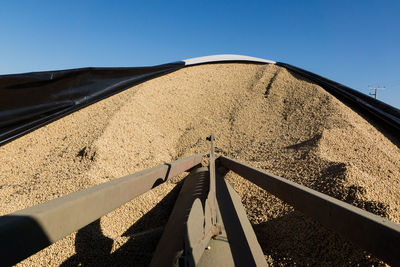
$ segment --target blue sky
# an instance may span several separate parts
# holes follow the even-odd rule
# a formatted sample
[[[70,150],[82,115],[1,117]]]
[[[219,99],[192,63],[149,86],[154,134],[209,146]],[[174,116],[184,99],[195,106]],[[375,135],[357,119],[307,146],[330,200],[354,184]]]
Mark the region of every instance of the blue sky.
[[[241,54],[285,62],[314,72],[368,94],[368,86],[386,86],[386,90],[378,92],[378,98],[400,109],[400,1],[249,1],[87,1],[6,1],[0,4],[0,74],[94,66],[140,66],[160,64],[192,57],[225,53]]]

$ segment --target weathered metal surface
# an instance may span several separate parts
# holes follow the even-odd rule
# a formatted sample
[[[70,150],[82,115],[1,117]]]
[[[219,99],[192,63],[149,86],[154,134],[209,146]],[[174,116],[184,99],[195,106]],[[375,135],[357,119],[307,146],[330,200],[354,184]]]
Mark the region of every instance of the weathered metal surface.
[[[223,168],[222,173],[216,172],[214,140],[214,136],[212,134],[208,139],[211,143],[209,168],[210,178],[210,186],[209,191],[204,208],[204,216],[202,212],[203,208],[199,200],[195,200],[192,207],[187,224],[187,237],[185,241],[185,253],[184,257],[186,266],[194,266],[198,264],[203,265],[214,261],[214,264],[228,266],[267,266],[262,250],[257,240],[253,230],[247,218],[246,214],[239,197],[224,179],[225,170]],[[210,243],[217,247],[223,253],[218,255],[214,253],[205,253],[209,247],[211,249]],[[225,240],[228,244],[228,246],[222,244],[220,240]],[[211,256],[215,258],[211,259],[204,259]]]
[[[205,167],[194,169],[186,179],[153,257],[151,266],[172,266],[178,264],[184,266],[207,266],[211,264],[230,266],[267,266],[263,253],[238,195],[224,179],[224,174],[230,169],[330,228],[392,265],[400,265],[400,225],[288,180],[225,157],[218,158],[218,172],[216,168],[214,146],[214,138],[210,135],[211,148],[209,169]],[[0,255],[1,265],[12,265],[88,224],[134,198],[176,175],[199,165],[203,156],[199,154],[130,175],[29,208],[0,217]]]
[[[0,259],[1,265],[12,265],[39,251],[44,248],[71,233],[85,226],[136,197],[142,194],[170,178],[201,163],[203,154],[199,154],[178,160],[169,164],[165,164],[114,180],[80,191],[25,209],[0,217]]]
[[[154,253],[150,266],[174,266],[181,262],[186,261],[182,256],[185,249],[186,228],[189,215],[193,204],[196,199],[199,199],[203,207],[204,207],[208,192],[209,192],[209,174],[207,166],[195,169],[185,178],[184,183],[175,204],[164,230],[163,234]],[[203,223],[205,217],[201,216]]]
[[[253,229],[247,217],[246,213],[239,196],[224,178],[224,174],[220,172],[216,172],[216,192],[218,207],[219,223],[222,230],[222,234],[215,237],[214,240],[221,240],[225,235],[229,246],[230,252],[225,255],[220,255],[215,261],[219,262],[224,261],[228,262],[233,261],[235,266],[268,266],[261,248],[259,244]],[[210,253],[202,255],[205,257]],[[210,245],[211,250],[214,248]]]
[[[196,266],[199,267],[222,266],[228,267],[231,266],[235,266],[235,264],[229,242],[226,236],[226,232],[223,231],[221,234],[211,239],[207,247],[208,247],[204,252],[202,256]],[[248,265],[243,265],[246,266]]]
[[[267,266],[265,259],[238,195],[226,182],[223,174],[216,172],[216,212],[219,218],[217,234],[211,225],[207,225],[207,216],[211,224],[211,220],[208,207],[209,203],[209,169],[204,167],[193,170],[185,180],[182,188],[152,259],[151,266],[209,266],[210,261],[221,266]],[[208,252],[208,246],[211,250],[215,249],[221,253]]]
[[[210,232],[205,232],[205,219],[203,207],[202,203],[199,199],[195,199],[195,200],[190,211],[186,227],[185,246],[184,252],[184,256],[186,260],[186,265],[191,266],[195,266],[200,259],[204,251],[206,246],[211,238]],[[208,234],[207,238],[204,237]]]
[[[209,190],[203,206],[198,199],[194,202],[190,212],[186,227],[185,244],[184,254],[182,258],[185,266],[189,266],[191,267],[197,265],[212,237],[220,234],[219,224],[217,226],[217,216],[216,185],[215,158],[214,140],[214,136],[212,134],[206,139],[210,141],[209,167],[208,171],[209,177]]]
[[[211,135],[208,138],[211,144],[210,154],[209,163],[210,183],[210,187],[208,196],[207,198],[209,202],[209,204],[211,215],[211,221],[213,226],[216,226],[217,223],[216,218],[216,188],[215,181],[216,177],[215,164],[215,154],[214,141],[214,137],[215,136]]]
[[[381,217],[355,207],[324,194],[285,179],[225,157],[219,157],[220,163],[225,167],[233,171],[286,202],[305,214],[317,220],[327,227],[332,229],[339,233],[344,237],[388,263],[394,266],[400,266],[400,225]]]

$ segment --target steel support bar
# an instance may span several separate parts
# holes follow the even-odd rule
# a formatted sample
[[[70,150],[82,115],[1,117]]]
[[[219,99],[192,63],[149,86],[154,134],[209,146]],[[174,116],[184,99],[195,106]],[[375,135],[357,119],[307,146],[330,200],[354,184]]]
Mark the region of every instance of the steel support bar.
[[[80,191],[25,209],[0,217],[0,259],[1,265],[12,265],[22,260],[46,247],[69,234],[76,231],[138,196],[142,194],[170,178],[179,174],[201,163],[203,154],[198,154],[167,164],[165,164],[117,179]]]
[[[268,266],[262,250],[252,227],[247,217],[246,211],[242,204],[240,197],[224,178],[225,172],[216,172],[216,193],[219,223],[221,230],[221,234],[213,238],[209,244],[210,250],[205,251],[200,260],[199,266],[245,266],[249,267],[254,266]]]
[[[295,183],[285,179],[225,157],[220,157],[220,163],[225,167],[231,170],[281,199],[303,213],[315,219],[327,227],[332,229],[359,246],[375,255],[386,262],[395,266],[400,265],[400,225],[336,199],[301,185]]]
[[[208,194],[210,189],[209,170],[205,167],[193,170],[185,180],[182,188],[152,259],[150,266],[267,266],[263,253],[238,195],[224,179],[224,175],[218,172],[216,174],[216,211],[220,219],[219,224],[221,232],[215,235],[207,229],[207,217],[211,217],[207,210]]]
[[[211,145],[209,163],[210,183],[210,188],[208,196],[209,204],[211,211],[211,221],[213,226],[216,226],[217,222],[216,213],[216,177],[215,162],[215,158],[214,137],[212,133],[208,139],[210,141]]]
[[[215,157],[214,138],[213,133],[206,139],[210,141],[211,145],[209,161],[209,191],[206,199],[203,204],[199,199],[195,200],[191,208],[188,218],[186,228],[185,245],[184,256],[185,266],[192,267],[198,264],[206,248],[212,237],[220,234],[220,225],[217,225],[217,216],[216,183]]]
[[[196,200],[200,201],[203,208],[209,191],[209,174],[207,166],[193,170],[184,180],[184,183],[175,204],[160,240],[154,253],[150,266],[178,266],[180,261],[184,261],[183,255],[185,248],[185,238],[188,219],[194,202]],[[202,224],[204,221],[203,211],[201,211],[201,215],[198,219]],[[203,232],[203,224],[199,230]],[[194,263],[193,258],[192,261]]]

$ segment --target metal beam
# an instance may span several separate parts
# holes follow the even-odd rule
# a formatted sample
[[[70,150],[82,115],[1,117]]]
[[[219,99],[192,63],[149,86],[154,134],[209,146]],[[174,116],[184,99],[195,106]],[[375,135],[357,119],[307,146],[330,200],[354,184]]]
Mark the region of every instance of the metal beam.
[[[327,227],[332,229],[362,248],[370,252],[379,258],[394,266],[400,266],[400,225],[390,221],[384,218],[363,210],[324,194],[261,170],[252,167],[226,157],[219,157],[220,163],[225,167],[231,170],[281,199],[303,213],[315,219]]]
[[[182,188],[152,259],[150,266],[257,266],[268,266],[263,253],[238,195],[224,179],[224,173],[216,172],[216,211],[219,218],[218,227],[221,231],[215,235],[207,225],[207,220],[211,220],[210,210],[208,206],[210,185],[209,168],[203,167],[194,170],[185,180]]]
[[[120,178],[80,191],[31,207],[0,217],[0,259],[1,265],[12,265],[26,258],[71,233],[78,230],[136,197],[142,194],[170,178],[179,174],[201,163],[203,154],[197,154],[171,163],[162,165]]]
[[[240,197],[224,178],[226,171],[221,172],[217,172],[216,179],[216,194],[217,198],[219,223],[221,225],[222,233],[214,238],[210,243],[211,252],[216,244],[221,242],[216,242],[224,237],[228,238],[226,244],[229,244],[229,253],[227,250],[224,255],[220,255],[212,259],[211,261],[216,262],[215,266],[229,266],[222,263],[234,261],[232,266],[268,266],[265,257],[252,227],[247,217],[247,215],[242,203]],[[203,259],[212,256],[212,253],[204,253],[202,259],[202,266],[207,266],[206,262],[211,262]],[[220,244],[216,247],[220,248],[224,245]]]
[[[203,208],[209,191],[209,174],[207,166],[193,170],[184,180],[184,183],[175,204],[165,228],[162,236],[153,255],[153,256],[150,266],[178,266],[179,261],[183,261],[182,255],[185,249],[185,238],[188,218],[194,202],[196,200],[200,200]],[[202,222],[204,222],[204,216],[201,216]],[[203,227],[199,230],[203,231]]]
[[[209,193],[207,198],[209,202],[209,206],[211,213],[211,222],[213,226],[216,226],[217,222],[216,213],[216,177],[215,162],[215,158],[214,137],[212,133],[211,135],[206,139],[210,141],[211,145],[209,162],[209,166],[210,184]]]

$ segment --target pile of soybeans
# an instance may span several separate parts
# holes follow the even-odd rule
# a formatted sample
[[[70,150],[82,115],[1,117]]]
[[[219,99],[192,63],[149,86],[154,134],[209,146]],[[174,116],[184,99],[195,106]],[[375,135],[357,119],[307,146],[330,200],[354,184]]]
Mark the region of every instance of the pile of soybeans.
[[[150,80],[74,113],[0,147],[0,216],[12,212],[135,172],[199,152],[208,153],[210,144],[205,139],[211,132],[216,137],[216,152],[304,185],[399,223],[400,219],[400,151],[398,141],[389,134],[379,130],[367,120],[315,84],[273,64],[210,64],[187,67],[167,75]],[[101,265],[110,266],[147,266],[179,192],[182,175],[144,194],[77,232],[72,234],[23,261],[18,265],[53,266]],[[272,265],[361,265],[384,264],[375,258],[268,193],[235,174],[229,172],[226,177],[240,196],[268,262]]]

